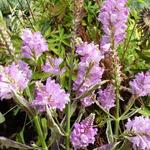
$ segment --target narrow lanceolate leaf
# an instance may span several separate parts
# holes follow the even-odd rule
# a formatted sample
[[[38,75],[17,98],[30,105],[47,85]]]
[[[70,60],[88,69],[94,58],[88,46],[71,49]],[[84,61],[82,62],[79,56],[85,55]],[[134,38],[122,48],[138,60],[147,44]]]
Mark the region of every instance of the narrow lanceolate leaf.
[[[124,116],[121,116],[121,120],[125,120],[131,117],[137,113],[139,112],[140,114],[141,108],[137,108],[137,109],[130,110],[132,111],[130,112]],[[150,112],[149,115],[150,117]]]
[[[46,138],[48,134],[47,121],[47,119],[46,118],[42,118],[41,121],[41,123],[43,131],[44,138],[46,139]]]
[[[108,82],[110,80],[106,80],[102,81],[102,82],[95,85],[90,88],[88,88],[90,89],[79,96],[73,99],[73,100],[82,99],[90,95],[91,95],[91,93],[97,89],[102,85]]]
[[[5,122],[5,118],[1,112],[0,113],[0,124],[4,122]]]
[[[19,107],[20,107],[25,111],[32,116],[36,115],[35,114],[35,110],[32,108],[31,107],[29,102],[23,97],[19,95],[15,92],[13,91],[14,96],[14,100]]]
[[[35,72],[34,74],[33,72],[32,79],[36,80],[40,79],[44,79],[50,77],[51,75],[52,74],[41,72]]]
[[[106,144],[100,147],[93,149],[96,150],[112,150],[116,148],[116,146],[121,142],[113,142],[115,143]]]
[[[136,53],[137,53],[139,57],[147,62],[150,62],[150,50],[142,51],[136,49]]]
[[[56,133],[58,133],[63,136],[64,136],[64,133],[62,132],[60,128],[55,121],[52,116],[50,109],[46,106],[46,111],[48,120],[49,128],[54,131],[56,131]]]
[[[119,149],[120,150],[132,150],[132,145],[130,141],[126,139],[125,139],[122,145]]]
[[[114,139],[111,125],[111,121],[109,120],[108,119],[107,124],[106,134],[108,142],[110,143],[114,142]]]
[[[25,149],[30,150],[28,149],[33,149],[33,148],[25,144],[20,143],[9,139],[4,137],[0,136],[0,147],[1,149],[6,148],[7,149],[11,147],[12,148],[21,149]],[[41,149],[36,148],[39,150]]]
[[[143,108],[138,112],[141,114],[145,116],[150,116],[150,109],[145,107]]]

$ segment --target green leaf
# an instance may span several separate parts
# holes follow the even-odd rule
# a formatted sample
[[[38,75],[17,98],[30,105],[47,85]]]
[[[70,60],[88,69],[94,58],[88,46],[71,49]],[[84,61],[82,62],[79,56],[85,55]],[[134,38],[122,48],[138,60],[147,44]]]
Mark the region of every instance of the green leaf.
[[[32,78],[33,80],[44,79],[50,77],[51,74],[42,72],[35,72],[34,74],[33,72]]]
[[[73,115],[77,107],[77,103],[75,102],[74,101],[71,105],[71,113],[70,111],[71,117]]]
[[[121,117],[121,120],[125,120],[131,117],[137,113],[141,110],[141,108],[137,108],[137,109],[130,110],[132,111],[130,112],[124,116]]]
[[[19,5],[18,0],[1,0],[0,3],[0,9],[3,13],[4,14],[6,15],[11,13],[10,7],[14,8],[15,6],[18,10],[18,8],[21,9],[23,8],[24,10],[26,8],[27,10],[27,2],[24,0],[21,1],[21,4],[22,6]]]
[[[95,85],[91,87],[85,92],[79,96],[73,99],[75,100],[82,99],[90,95],[91,95],[91,93],[100,87],[104,84],[108,82],[110,80],[106,80],[102,81],[102,82]]]
[[[25,149],[30,150],[28,149],[33,149],[33,148],[25,144],[20,143],[13,140],[11,140],[7,138],[0,136],[0,148],[4,149],[2,148],[6,147],[6,149],[10,149],[8,148],[10,147],[18,149]]]
[[[41,121],[43,132],[43,133],[45,140],[48,134],[47,126],[47,122],[46,118],[42,118]]]
[[[112,150],[116,149],[117,145],[121,142],[113,142],[115,143],[106,144],[100,147],[93,149],[94,150]]]
[[[46,110],[48,121],[48,127],[53,131],[54,131],[59,134],[63,136],[64,136],[64,134],[61,130],[59,126],[55,121],[53,117],[50,109],[46,106]]]
[[[145,107],[143,108],[138,112],[141,114],[145,116],[150,116],[150,109]]]
[[[114,139],[111,125],[111,121],[109,119],[107,122],[107,126],[106,133],[107,139],[109,143],[113,143],[114,141]]]
[[[104,112],[102,111],[104,110],[98,109],[100,110],[95,110],[96,114],[96,118],[95,121],[96,119],[96,124],[97,124],[99,128],[103,128],[101,127],[105,126],[103,125],[107,123],[108,118],[106,113]]]
[[[32,116],[36,115],[35,114],[35,110],[32,108],[31,107],[29,102],[23,97],[18,94],[14,91],[12,91],[14,95],[13,100],[14,98],[14,100],[20,108],[27,112],[28,113]]]
[[[5,122],[5,118],[3,114],[0,112],[0,124],[4,122]]]
[[[17,137],[17,142],[25,143],[24,136],[24,129],[23,129],[18,133],[16,139]]]
[[[128,141],[130,140],[125,139],[120,149],[118,150],[132,150],[132,147],[130,142]]]
[[[135,50],[139,57],[147,62],[149,62],[150,64],[150,50],[141,51],[136,49],[137,50]]]

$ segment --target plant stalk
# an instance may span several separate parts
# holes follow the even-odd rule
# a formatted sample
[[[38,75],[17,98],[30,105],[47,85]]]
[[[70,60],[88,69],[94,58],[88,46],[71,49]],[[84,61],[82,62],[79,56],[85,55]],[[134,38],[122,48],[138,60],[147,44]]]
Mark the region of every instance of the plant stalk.
[[[42,150],[48,150],[48,148],[45,141],[41,127],[40,123],[39,122],[39,117],[36,115],[34,118],[34,122],[37,130],[38,136],[39,134],[40,141],[42,145]]]
[[[33,116],[34,123],[36,127],[38,136],[39,136],[42,147],[42,150],[48,150],[48,148],[46,144],[45,140],[41,127],[39,119],[39,116],[37,115],[35,116]],[[33,97],[30,91],[29,87],[27,87],[26,90],[26,92],[29,97],[29,102],[32,102],[33,98]]]
[[[71,62],[70,63],[71,67],[69,79],[69,88],[70,98],[70,102],[68,104],[66,110],[67,108],[66,112],[67,110],[67,120],[66,135],[66,150],[70,150],[70,125],[71,111],[71,102],[72,98],[71,93],[72,89],[71,91],[72,87],[72,79],[73,65],[73,59],[74,51],[72,47],[71,58]]]
[[[72,30],[71,47],[71,51],[69,69],[70,67],[69,82],[69,88],[68,90],[70,94],[70,101],[67,106],[66,110],[67,115],[67,119],[66,136],[66,149],[64,150],[70,150],[70,123],[71,113],[71,109],[72,93],[72,79],[74,64],[73,65],[74,59],[74,55],[75,51],[74,53],[75,47],[75,41],[77,37],[76,31],[77,33],[77,27],[79,24],[82,18],[80,14],[81,14],[81,11],[83,7],[84,0],[77,0],[75,1],[71,0],[71,3],[68,5],[70,5],[70,9],[72,12],[73,17],[72,22]]]
[[[70,150],[70,101],[67,106],[67,122],[66,135],[66,150]]]
[[[119,113],[120,109],[120,101],[119,94],[121,79],[120,65],[119,60],[117,49],[115,47],[114,37],[114,33],[113,31],[112,33],[112,40],[111,44],[112,42],[113,57],[114,73],[114,78],[115,82],[114,84],[115,88],[116,100],[116,112],[115,127],[115,134],[118,138],[119,133],[119,129],[120,117],[120,111]],[[112,27],[112,32],[113,30],[113,29]]]
[[[116,113],[115,126],[115,135],[118,136],[119,132],[119,125],[120,121],[119,116],[120,107],[119,94],[118,83],[117,85],[118,82],[116,77],[115,80],[116,86],[115,84],[116,88]]]

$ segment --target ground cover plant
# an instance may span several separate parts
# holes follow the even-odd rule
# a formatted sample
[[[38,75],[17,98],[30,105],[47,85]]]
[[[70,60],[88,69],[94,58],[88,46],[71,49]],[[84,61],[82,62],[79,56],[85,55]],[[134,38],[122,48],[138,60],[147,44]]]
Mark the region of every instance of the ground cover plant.
[[[12,149],[65,150],[150,150],[150,99],[149,95],[150,91],[150,26],[150,2],[142,0],[73,0],[11,0],[1,0],[0,3],[0,103],[0,149]]]

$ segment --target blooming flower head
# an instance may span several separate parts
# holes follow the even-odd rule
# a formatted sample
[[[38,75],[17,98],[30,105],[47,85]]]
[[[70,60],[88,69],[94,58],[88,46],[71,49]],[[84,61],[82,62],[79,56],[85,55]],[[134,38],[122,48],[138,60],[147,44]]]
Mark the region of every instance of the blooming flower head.
[[[98,19],[102,24],[103,26],[103,30],[105,34],[102,38],[101,41],[101,48],[103,51],[105,53],[109,51],[112,45],[113,46],[115,46],[115,48],[124,40],[125,36],[125,31],[127,27],[127,25],[126,24],[129,12],[128,8],[125,5],[127,1],[128,0],[105,0],[103,5],[101,9],[99,14]],[[110,44],[111,42],[111,45]]]
[[[90,67],[85,63],[80,62],[79,64],[78,75],[76,81],[74,83],[74,90],[77,90],[80,85],[83,81],[84,79],[84,83],[82,85],[81,89],[89,88],[90,87],[96,84],[101,82],[102,74],[103,76],[104,69],[98,66],[99,65],[94,65]]]
[[[27,87],[28,83],[31,78],[32,72],[29,68],[29,66],[24,62],[22,61],[20,61],[16,63],[13,63],[10,65],[6,67],[0,66],[0,98],[3,99],[8,99],[12,98],[13,94],[13,91],[21,94],[26,87]]]
[[[73,89],[76,90],[78,95],[80,95],[85,92],[91,87],[101,82],[102,74],[103,76],[104,69],[100,67],[97,65],[92,66],[90,70],[88,71],[89,67],[88,69],[87,64],[80,62],[79,65],[78,75],[76,80],[75,81],[73,85]],[[92,105],[90,104],[94,103],[93,98],[95,94],[94,93],[90,96],[86,97],[83,99],[81,99],[81,103],[86,107]]]
[[[138,116],[140,117],[136,117],[132,120],[128,119],[128,122],[126,124],[126,128],[128,132],[131,132],[132,136],[128,138],[133,144],[133,148],[136,150],[138,148],[142,149],[143,150],[150,150],[150,118],[148,117]]]
[[[53,80],[50,78],[48,78],[46,82],[46,85],[44,85],[40,82],[38,82],[36,83],[36,87],[37,87],[35,100],[32,102],[32,106],[37,108],[40,112],[44,112],[46,107],[47,106],[52,109],[56,109],[57,108],[61,110],[62,111],[65,107],[66,104],[70,101],[69,97],[69,93],[68,95],[63,89],[62,90],[59,84],[55,83],[55,80]]]
[[[22,51],[22,55],[27,58],[31,58],[36,59],[40,56],[41,56],[42,53],[48,50],[48,46],[45,39],[43,37],[40,32],[32,32],[30,29],[26,28],[25,30],[24,28],[23,35],[22,33],[21,38],[23,41]]]
[[[91,63],[92,61],[95,65],[95,63],[99,63],[100,61],[103,57],[103,56],[100,51],[98,47],[98,45],[96,45],[93,43],[87,44],[89,43],[85,42],[81,44],[76,46],[76,53],[80,55],[81,57],[81,61],[84,62]]]
[[[98,46],[93,43],[87,44],[89,43],[85,42],[80,45],[77,46],[76,51],[80,56],[80,62],[78,68],[78,73],[77,78],[74,83],[73,88],[76,91],[77,95],[80,95],[85,92],[91,87],[101,82],[102,75],[104,71],[104,69],[99,66],[99,63],[103,56],[98,48]],[[94,92],[91,96],[86,97],[83,99],[81,99],[81,103],[86,107],[91,105],[94,101],[93,102],[93,97],[95,97],[95,96]]]
[[[109,111],[111,108],[115,106],[114,102],[115,104],[115,93],[113,85],[109,85],[105,88],[107,89],[101,90],[99,91],[99,95],[98,99],[103,108],[104,108]]]
[[[63,61],[63,59],[61,58],[54,58],[48,57],[46,61],[45,65],[43,65],[42,69],[44,70],[42,71],[49,73],[57,75],[60,75],[64,73],[65,69],[60,69],[59,65],[60,67],[60,65]]]
[[[139,73],[136,75],[134,80],[132,81],[130,81],[130,85],[132,90],[132,93],[137,96],[145,96],[150,93],[150,73],[149,71],[145,73],[142,73],[144,72]]]
[[[81,104],[85,107],[87,107],[93,104],[96,97],[95,93],[93,92],[94,93],[90,94],[91,95],[81,99]]]
[[[94,144],[95,140],[95,136],[97,133],[97,128],[93,128],[94,118],[95,120],[95,114],[90,114],[89,116],[79,123],[75,123],[74,128],[74,129],[71,134],[71,141],[75,150],[82,148],[84,148],[88,146],[90,144]]]

